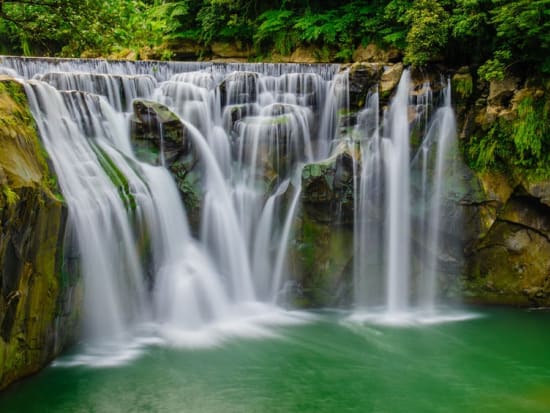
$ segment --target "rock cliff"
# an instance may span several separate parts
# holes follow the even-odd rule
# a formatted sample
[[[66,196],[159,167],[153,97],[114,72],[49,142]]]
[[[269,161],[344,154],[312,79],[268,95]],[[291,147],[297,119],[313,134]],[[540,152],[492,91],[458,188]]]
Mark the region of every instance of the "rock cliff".
[[[28,108],[23,86],[13,80],[3,77],[0,81],[0,193],[0,389],[17,379],[36,372],[56,356],[76,329],[77,317],[73,305],[79,294],[78,282],[70,274],[65,265],[63,250],[67,217],[67,210],[38,138],[33,119]]]

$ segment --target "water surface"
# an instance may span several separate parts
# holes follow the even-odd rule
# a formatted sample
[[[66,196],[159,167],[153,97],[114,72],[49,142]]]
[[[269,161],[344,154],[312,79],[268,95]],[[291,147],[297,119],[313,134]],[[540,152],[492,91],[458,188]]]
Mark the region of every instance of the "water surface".
[[[0,395],[0,412],[224,412],[282,412],[388,412],[392,413],[461,412],[500,412],[533,413],[550,411],[550,313],[542,311],[481,309],[478,318],[440,324],[414,324],[403,326],[350,322],[346,313],[322,313],[306,324],[272,328],[274,336],[259,338],[233,338],[218,346],[206,348],[176,348],[153,342],[144,347],[140,356],[121,365],[101,368],[70,363],[81,358],[83,349],[76,349],[36,376],[18,383]]]

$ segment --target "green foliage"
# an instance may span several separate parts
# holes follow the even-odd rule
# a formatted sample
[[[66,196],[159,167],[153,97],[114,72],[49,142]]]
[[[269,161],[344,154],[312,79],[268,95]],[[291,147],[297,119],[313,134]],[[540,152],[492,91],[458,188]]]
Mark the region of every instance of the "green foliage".
[[[543,160],[545,164],[549,148],[550,150],[550,117],[546,108],[542,101],[534,100],[530,95],[521,101],[518,106],[518,119],[514,125],[512,138],[518,153],[517,161],[518,165],[535,168],[540,168]]]
[[[488,7],[491,3],[491,0],[456,0],[451,18],[452,36],[458,39],[471,38],[478,36],[481,30],[482,32],[491,20],[488,12]]]
[[[311,48],[325,59],[349,61],[358,45],[374,42],[382,47],[393,46],[404,52],[406,63],[420,67],[442,59],[454,65],[468,65],[479,69],[480,76],[485,80],[500,79],[509,68],[537,73],[550,73],[550,0],[373,0],[367,2],[363,0],[268,0],[39,0],[2,0],[0,4],[0,53],[76,56],[125,56],[130,49],[137,58],[171,58],[171,44],[177,49],[180,40],[192,41],[207,54],[213,42],[235,42],[255,48],[257,56],[265,56],[275,52],[288,55],[301,46]]]
[[[435,0],[416,0],[413,5],[403,16],[402,20],[410,26],[409,30],[406,37],[405,62],[417,66],[422,66],[437,57],[443,49],[447,43],[449,28],[449,13]]]
[[[483,171],[493,169],[504,169],[503,159],[508,159],[511,151],[508,144],[507,133],[503,132],[503,125],[497,122],[493,125],[485,136],[473,136],[465,149],[466,158],[471,168],[478,171]]]
[[[468,75],[469,76],[463,76],[453,79],[453,92],[457,94],[462,98],[467,98],[472,95],[473,89],[473,81],[472,77]]]
[[[384,9],[384,26],[381,31],[384,40],[390,44],[401,49],[405,49],[407,42],[406,40],[408,31],[407,20],[405,17],[412,4],[410,0],[390,0]]]
[[[20,199],[18,194],[14,191],[7,185],[2,185],[2,193],[4,196],[7,205],[12,207],[16,205],[19,200]]]
[[[494,122],[485,136],[473,136],[465,146],[465,154],[472,168],[479,171],[495,169],[507,172],[520,172],[532,177],[550,177],[550,101],[543,98],[535,99],[529,95],[519,102],[517,109],[517,118],[513,121],[507,121],[501,118]]]
[[[258,21],[259,25],[254,36],[254,43],[259,50],[271,47],[276,51],[282,54],[288,54],[296,44],[296,36],[292,29],[294,22],[294,12],[287,10],[270,10],[258,16]]]
[[[511,52],[507,50],[494,51],[494,55],[492,59],[489,59],[478,69],[478,73],[480,77],[488,81],[497,80],[502,80],[504,77],[506,68],[504,63],[509,60],[511,56]]]
[[[541,63],[544,68],[550,68],[550,0],[514,0],[516,1],[494,0],[496,6],[492,13],[493,16],[492,21],[496,29],[497,37],[505,44],[506,44],[516,57],[528,58]],[[537,49],[545,51],[542,55],[531,54],[530,52]]]

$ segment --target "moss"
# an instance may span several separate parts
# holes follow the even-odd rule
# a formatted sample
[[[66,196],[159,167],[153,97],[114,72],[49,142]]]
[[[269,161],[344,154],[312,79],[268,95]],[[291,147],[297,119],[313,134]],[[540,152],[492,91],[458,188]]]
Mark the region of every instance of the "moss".
[[[2,192],[5,198],[7,206],[12,207],[16,205],[19,200],[19,197],[16,192],[15,192],[5,184],[2,187]]]
[[[470,167],[477,171],[497,171],[509,173],[516,176],[524,176],[531,179],[542,179],[550,177],[550,99],[543,97],[526,96],[519,103],[514,113],[508,117],[498,117],[491,125],[485,134],[481,134],[479,131],[463,144],[464,155]]]
[[[106,152],[96,145],[92,143],[92,147],[97,157],[100,164],[107,175],[112,182],[117,188],[120,197],[124,204],[126,209],[130,212],[135,210],[137,206],[134,195],[131,193],[128,180],[106,153]]]
[[[77,320],[66,302],[77,297],[65,283],[61,273],[63,243],[67,214],[65,204],[55,194],[58,190],[57,181],[48,165],[47,155],[39,140],[22,85],[15,81],[0,77],[0,186],[0,272],[3,278],[0,290],[0,323],[2,335],[0,339],[0,388],[19,378],[37,371],[59,353],[70,331],[74,331],[74,324]]]
[[[452,88],[454,95],[458,96],[462,100],[468,99],[472,95],[473,91],[473,80],[472,76],[468,73],[464,74],[458,74],[453,77],[452,82]]]
[[[48,164],[49,157],[38,136],[35,122],[28,105],[24,87],[19,83],[6,77],[0,77],[0,133],[2,137],[2,151],[0,151],[0,162],[7,174],[13,176],[9,183],[13,188],[25,183],[20,180],[24,177],[26,181],[33,181],[33,185],[40,186],[50,193],[60,197],[58,184],[54,174]]]
[[[342,297],[340,291],[346,290],[345,283],[349,282],[347,268],[353,253],[353,235],[351,230],[345,227],[321,223],[313,218],[305,211],[297,223],[296,238],[292,244],[291,255],[294,267],[299,268],[300,279],[298,280],[302,290],[303,295],[295,298],[295,305],[310,307],[316,307],[336,304]]]

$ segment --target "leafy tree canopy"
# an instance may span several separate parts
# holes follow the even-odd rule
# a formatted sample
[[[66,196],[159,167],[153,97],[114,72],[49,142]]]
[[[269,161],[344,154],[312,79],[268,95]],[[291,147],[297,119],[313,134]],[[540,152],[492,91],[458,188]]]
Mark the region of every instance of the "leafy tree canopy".
[[[467,64],[479,67],[479,74],[486,79],[501,78],[506,69],[513,67],[546,74],[550,73],[550,0],[265,0],[0,0],[0,34],[3,53],[75,56],[114,55],[130,50],[135,57],[171,58],[172,47],[182,41],[190,41],[201,47],[205,56],[213,42],[239,42],[253,49],[258,60],[272,53],[289,54],[298,46],[307,46],[319,51],[321,56],[334,60],[349,61],[356,46],[372,42],[401,49],[407,63],[418,66],[440,61],[453,65]]]

